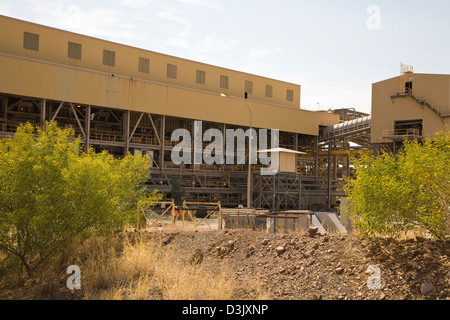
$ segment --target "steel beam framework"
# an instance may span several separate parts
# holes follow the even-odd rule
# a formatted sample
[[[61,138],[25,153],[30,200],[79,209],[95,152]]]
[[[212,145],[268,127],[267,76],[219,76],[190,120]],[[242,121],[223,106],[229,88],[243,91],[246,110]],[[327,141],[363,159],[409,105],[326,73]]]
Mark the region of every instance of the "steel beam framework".
[[[57,101],[0,93],[0,137],[11,137],[19,125],[28,122],[45,129],[46,122],[56,121],[60,126],[72,126],[82,140],[85,147],[85,152],[89,152],[89,148],[99,151],[106,149],[119,158],[131,153],[143,153],[148,155],[151,160],[151,177],[148,181],[149,190],[156,189],[166,194],[166,199],[170,199],[171,193],[172,176],[180,176],[186,192],[186,200],[200,202],[220,202],[223,207],[236,207],[247,203],[248,165],[174,165],[171,159],[171,152],[176,142],[171,141],[171,135],[174,129],[183,128],[193,132],[195,120],[171,117],[150,113],[113,109],[90,105],[81,104],[71,101]],[[343,177],[349,175],[348,158],[326,155],[322,155],[331,140],[324,142],[324,138],[284,132],[280,132],[280,147],[309,152],[310,156],[297,159],[297,173],[279,173],[273,176],[260,176],[259,165],[255,165],[250,176],[252,191],[250,195],[253,207],[275,211],[325,208],[336,205],[338,197],[342,195]],[[225,135],[227,130],[238,127],[221,123],[204,123],[203,129],[217,128]],[[348,135],[341,141],[333,139],[332,144],[333,148],[346,148],[348,144]],[[344,162],[344,167],[337,167]]]

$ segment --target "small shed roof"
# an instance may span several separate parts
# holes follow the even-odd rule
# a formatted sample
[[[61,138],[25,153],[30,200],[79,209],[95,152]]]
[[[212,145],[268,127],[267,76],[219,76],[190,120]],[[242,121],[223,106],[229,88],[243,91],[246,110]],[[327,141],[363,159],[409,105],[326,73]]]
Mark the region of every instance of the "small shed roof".
[[[272,148],[274,149],[260,150],[258,151],[259,153],[264,152],[271,152],[286,153],[291,153],[295,154],[306,155],[307,153],[294,150],[283,148]]]

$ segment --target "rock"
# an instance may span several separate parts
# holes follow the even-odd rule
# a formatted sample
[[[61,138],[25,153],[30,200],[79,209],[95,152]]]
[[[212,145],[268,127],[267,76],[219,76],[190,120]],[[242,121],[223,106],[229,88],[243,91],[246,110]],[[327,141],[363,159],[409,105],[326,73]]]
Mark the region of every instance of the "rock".
[[[339,275],[343,273],[344,272],[344,268],[343,267],[339,267],[335,269],[334,272]]]
[[[421,286],[420,289],[422,294],[424,295],[434,290],[435,290],[435,286],[428,282],[424,282]]]
[[[286,250],[285,247],[281,246],[277,246],[279,247],[275,247],[277,248],[275,249],[277,254],[279,255],[283,254]]]
[[[171,236],[169,236],[165,237],[162,241],[162,245],[164,246],[168,245],[171,241],[172,240]]]
[[[376,272],[370,267],[365,271],[366,276],[367,275],[371,275]]]
[[[312,299],[313,300],[322,300],[322,295],[318,294],[313,294]]]
[[[380,262],[383,262],[389,259],[389,255],[386,253],[383,252],[379,254],[378,257],[377,257]]]
[[[419,242],[424,242],[425,240],[425,238],[418,236],[416,236],[416,241]]]
[[[235,247],[235,241],[233,240],[229,240],[225,245],[220,247],[221,246],[216,247],[216,250],[219,257],[223,257],[229,254]]]
[[[319,228],[317,227],[309,227],[308,232],[310,236],[310,237],[314,237],[318,232]]]
[[[269,239],[266,238],[262,240],[261,244],[263,245],[267,245],[269,243]]]
[[[247,249],[246,257],[248,258],[249,257],[255,253],[256,247],[254,245],[250,245]]]
[[[447,255],[445,256],[450,257],[450,247],[448,246],[446,246],[444,250],[444,255]]]
[[[222,246],[224,247],[218,247],[218,253],[219,257],[222,257],[228,255],[229,251],[230,252],[229,248]]]
[[[203,259],[203,254],[201,250],[199,249],[197,249],[189,260],[189,262],[192,266],[197,265],[202,263]]]
[[[411,254],[411,258],[415,258],[416,256],[420,255],[420,251],[418,250],[414,250]]]

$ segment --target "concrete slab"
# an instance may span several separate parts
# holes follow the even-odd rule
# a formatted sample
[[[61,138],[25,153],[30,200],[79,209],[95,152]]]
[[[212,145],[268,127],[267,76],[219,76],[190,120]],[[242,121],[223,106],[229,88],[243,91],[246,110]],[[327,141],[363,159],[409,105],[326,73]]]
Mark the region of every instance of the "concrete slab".
[[[323,212],[316,212],[315,214],[323,227],[325,228],[328,233],[342,233],[347,234],[347,231],[345,227],[340,223],[339,219],[336,214],[337,213]]]
[[[340,223],[339,219],[336,214],[332,213],[329,213],[328,215],[330,219],[334,224],[338,231],[344,234],[346,234],[348,233],[346,228]]]
[[[312,218],[312,223],[314,226],[319,228],[319,231],[317,231],[321,234],[325,234],[326,232],[325,228],[322,225],[322,224],[316,215],[315,214],[311,216]]]

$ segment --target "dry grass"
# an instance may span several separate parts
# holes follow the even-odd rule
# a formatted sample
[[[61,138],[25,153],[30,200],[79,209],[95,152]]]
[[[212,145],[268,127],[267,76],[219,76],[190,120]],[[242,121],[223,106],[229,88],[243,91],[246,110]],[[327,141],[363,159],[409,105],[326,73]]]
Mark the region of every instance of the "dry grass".
[[[233,273],[224,266],[220,266],[213,270],[207,270],[203,264],[193,266],[177,256],[175,249],[161,246],[160,239],[144,235],[140,235],[136,237],[125,237],[121,240],[114,243],[109,240],[97,239],[85,244],[81,249],[76,262],[81,268],[82,276],[82,287],[85,299],[105,300],[118,299],[140,300],[151,299],[180,300],[230,300],[233,289]]]

